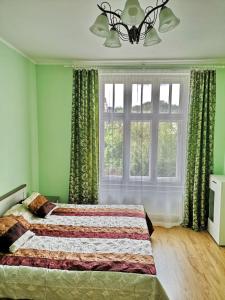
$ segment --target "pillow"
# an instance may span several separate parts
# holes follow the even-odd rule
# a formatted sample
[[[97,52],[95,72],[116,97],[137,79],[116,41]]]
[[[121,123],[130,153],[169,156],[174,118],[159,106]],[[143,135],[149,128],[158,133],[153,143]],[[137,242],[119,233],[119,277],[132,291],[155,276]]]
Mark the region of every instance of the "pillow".
[[[25,200],[23,201],[23,205],[25,205],[32,213],[41,218],[44,218],[50,215],[57,206],[54,204],[48,201],[44,196],[40,194],[35,192],[36,193],[32,193],[32,195]]]
[[[30,225],[29,224],[24,218],[20,216],[18,217],[11,215],[9,216],[0,217],[0,252],[14,252],[20,247],[29,239],[36,234],[32,233],[29,229]]]
[[[28,221],[33,219],[36,218],[28,209],[27,207],[26,207],[22,204],[17,204],[13,206],[8,210],[4,213],[4,216],[14,215],[15,216],[23,216],[24,218],[24,219],[28,220]]]
[[[34,236],[35,236],[35,233],[29,230],[24,234],[9,247],[9,252],[14,253],[22,246],[26,243],[25,242]]]

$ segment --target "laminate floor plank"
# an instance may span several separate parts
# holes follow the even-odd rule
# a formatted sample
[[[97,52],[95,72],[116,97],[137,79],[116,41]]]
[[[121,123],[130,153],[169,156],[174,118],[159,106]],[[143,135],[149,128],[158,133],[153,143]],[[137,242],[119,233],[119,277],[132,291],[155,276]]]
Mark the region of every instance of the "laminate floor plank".
[[[152,245],[157,271],[157,275],[168,295],[171,300],[225,300],[225,247],[219,247],[207,232],[195,232],[190,229],[179,227],[168,229],[160,227],[156,227],[152,237]]]

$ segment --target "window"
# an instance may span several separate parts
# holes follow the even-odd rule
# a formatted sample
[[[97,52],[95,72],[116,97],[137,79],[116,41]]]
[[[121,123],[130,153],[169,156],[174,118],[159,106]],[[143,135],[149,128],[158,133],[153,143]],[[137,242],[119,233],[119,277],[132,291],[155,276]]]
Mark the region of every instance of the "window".
[[[104,111],[107,112],[113,112],[117,113],[119,112],[123,112],[124,94],[124,85],[122,84],[105,84],[104,89]]]
[[[130,75],[114,74],[112,75],[102,74],[100,85],[100,178],[100,184],[109,183],[129,186],[130,185],[155,186],[165,185],[182,186],[184,175],[184,165],[186,124],[188,96],[188,75],[172,73],[170,74],[156,74],[142,74]]]

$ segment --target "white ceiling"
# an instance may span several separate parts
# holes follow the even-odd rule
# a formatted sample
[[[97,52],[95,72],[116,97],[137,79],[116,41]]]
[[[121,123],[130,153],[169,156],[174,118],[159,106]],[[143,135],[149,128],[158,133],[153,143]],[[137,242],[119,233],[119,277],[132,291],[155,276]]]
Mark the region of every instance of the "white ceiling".
[[[38,62],[68,60],[68,61],[79,60],[168,60],[221,59],[225,59],[225,0],[170,0],[168,5],[181,20],[180,25],[172,31],[160,35],[163,40],[161,44],[151,47],[144,47],[141,45],[131,45],[124,41],[122,48],[116,49],[110,49],[102,46],[104,41],[90,33],[89,29],[99,12],[96,5],[100,1],[92,0],[0,0],[0,37],[7,41],[30,57]],[[119,8],[123,9],[126,0],[108,0],[111,4],[113,9]],[[155,0],[138,0],[143,8],[149,5],[155,4]]]

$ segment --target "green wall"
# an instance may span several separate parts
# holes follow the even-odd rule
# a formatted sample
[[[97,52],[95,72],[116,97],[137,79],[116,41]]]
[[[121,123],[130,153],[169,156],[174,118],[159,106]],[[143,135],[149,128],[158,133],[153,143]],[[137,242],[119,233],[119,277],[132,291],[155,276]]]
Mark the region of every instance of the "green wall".
[[[62,66],[44,66],[38,65],[37,70],[38,106],[38,121],[39,157],[39,187],[40,192],[46,195],[60,196],[60,200],[66,202],[68,198],[69,175],[70,157],[71,108],[72,98],[72,72],[71,68],[65,68]]]
[[[225,151],[225,69],[218,69],[217,72],[217,94],[216,113],[215,130],[214,151],[214,173],[219,175],[223,175],[225,171],[224,169]]]
[[[18,186],[24,183],[28,183],[28,190],[38,189],[38,168],[37,135],[37,122],[36,99],[36,76],[35,65],[12,49],[0,42],[0,195],[1,195]]]

